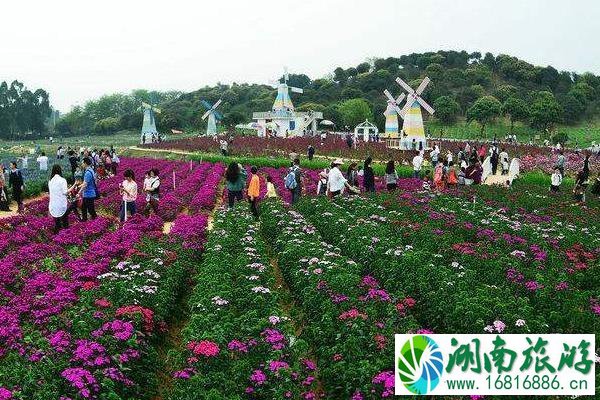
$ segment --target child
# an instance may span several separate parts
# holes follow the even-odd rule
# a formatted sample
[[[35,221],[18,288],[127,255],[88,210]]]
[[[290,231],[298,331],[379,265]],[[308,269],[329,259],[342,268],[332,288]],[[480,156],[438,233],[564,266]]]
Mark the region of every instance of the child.
[[[560,191],[560,188],[559,188],[561,184],[563,179],[558,166],[556,166],[552,175],[551,176],[551,184],[550,191],[555,193]]]
[[[442,190],[444,187],[444,170],[443,163],[439,160],[437,164],[435,167],[434,173],[434,177],[433,181],[437,190]]]
[[[422,188],[423,186],[423,190],[430,191],[431,189],[431,182],[430,171],[426,171],[423,181]]]
[[[319,181],[317,187],[317,195],[326,195],[327,191],[328,171],[329,173],[328,169],[325,169],[319,173]]]
[[[79,212],[79,208],[81,208],[83,201],[80,192],[81,186],[83,183],[83,174],[78,171],[74,177],[75,180],[73,185],[68,189],[67,194],[68,207],[65,215],[67,216],[72,211],[74,212],[78,220],[79,221],[83,220]]]
[[[266,178],[267,183],[266,186],[267,190],[266,195],[267,198],[277,198],[277,195],[275,187],[273,183],[272,182],[272,178],[269,174]]]

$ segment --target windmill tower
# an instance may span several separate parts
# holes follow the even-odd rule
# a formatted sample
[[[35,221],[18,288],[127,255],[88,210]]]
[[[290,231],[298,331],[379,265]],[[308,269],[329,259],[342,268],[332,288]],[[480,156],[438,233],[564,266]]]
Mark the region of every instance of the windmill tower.
[[[222,99],[220,99],[211,106],[207,101],[203,100],[201,101],[204,106],[207,110],[202,117],[202,120],[206,120],[208,117],[206,135],[209,136],[215,136],[217,133],[216,125],[217,121],[223,120],[223,115],[215,109],[222,103]]]
[[[417,149],[424,149],[426,145],[426,140],[421,109],[422,106],[431,116],[436,111],[420,96],[430,82],[429,78],[425,77],[415,91],[405,82],[401,79],[397,77],[396,82],[405,89],[408,93],[405,106],[399,111],[404,120],[402,130],[405,136],[401,142],[401,147],[408,150],[412,148],[413,138]]]
[[[278,92],[272,108],[273,112],[294,112],[294,107],[289,94],[289,90],[295,93],[303,94],[303,89],[295,87],[288,86],[287,83],[289,80],[289,74],[286,66],[284,70],[283,82],[279,81],[273,82],[274,87],[276,87]]]
[[[394,139],[398,138],[398,115],[401,115],[401,108],[400,110],[399,105],[403,100],[407,96],[403,93],[395,99],[387,89],[383,91],[385,95],[388,98],[387,107],[384,113],[386,118],[385,125],[385,130],[384,137],[388,139]]]
[[[155,114],[160,114],[161,110],[155,107],[155,105],[142,102],[141,106],[138,110],[143,110],[143,123],[141,131],[141,137],[140,141],[142,144],[149,143],[153,142],[158,140],[159,136],[156,126],[155,118]]]

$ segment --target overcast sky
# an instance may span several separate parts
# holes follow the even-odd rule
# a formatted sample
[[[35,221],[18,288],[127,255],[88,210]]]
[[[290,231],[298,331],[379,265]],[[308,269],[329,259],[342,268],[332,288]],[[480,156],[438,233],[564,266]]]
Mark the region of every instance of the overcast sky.
[[[505,53],[519,57],[537,65],[551,65],[561,70],[600,73],[600,0],[454,0],[450,1],[430,0],[240,0],[194,1],[172,0],[156,1],[118,0],[86,1],[3,1],[0,25],[0,80],[21,80],[30,88],[42,87],[50,92],[52,104],[65,113],[73,106],[106,93],[127,92],[136,88],[191,91],[206,85],[236,82],[265,83],[281,74],[284,64],[291,72],[305,73],[312,78],[325,76],[338,66],[351,67],[370,57],[384,57],[442,49]]]

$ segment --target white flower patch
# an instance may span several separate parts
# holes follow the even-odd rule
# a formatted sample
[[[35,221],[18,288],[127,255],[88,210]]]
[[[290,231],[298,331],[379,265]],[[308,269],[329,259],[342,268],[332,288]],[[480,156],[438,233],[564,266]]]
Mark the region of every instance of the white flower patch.
[[[270,289],[267,288],[262,286],[256,286],[258,287],[253,287],[251,290],[255,293],[262,293],[266,294],[270,293]]]
[[[211,299],[213,304],[217,305],[218,306],[224,306],[230,303],[226,300],[218,296],[216,296]]]

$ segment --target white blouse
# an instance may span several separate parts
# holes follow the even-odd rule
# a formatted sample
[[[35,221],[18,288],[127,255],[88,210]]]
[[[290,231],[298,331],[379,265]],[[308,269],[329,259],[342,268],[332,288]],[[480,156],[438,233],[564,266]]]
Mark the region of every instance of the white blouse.
[[[66,179],[59,175],[55,175],[48,183],[49,191],[49,211],[52,217],[58,218],[63,216],[66,211],[68,206],[67,199],[67,195],[68,187]]]

